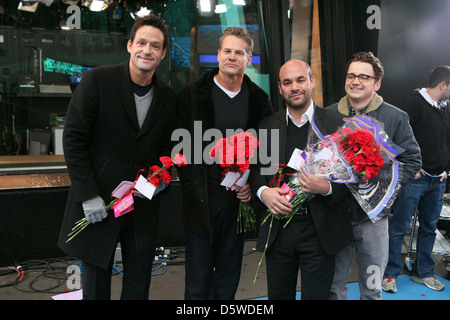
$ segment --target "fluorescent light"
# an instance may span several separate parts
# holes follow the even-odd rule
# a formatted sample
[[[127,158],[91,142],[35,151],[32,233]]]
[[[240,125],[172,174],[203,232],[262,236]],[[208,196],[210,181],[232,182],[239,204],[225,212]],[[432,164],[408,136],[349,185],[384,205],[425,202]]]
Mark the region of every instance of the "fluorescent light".
[[[210,13],[212,10],[211,1],[209,0],[200,0],[199,2],[199,6],[200,12],[206,13]]]
[[[227,12],[227,8],[225,4],[220,4],[216,5],[215,9],[215,13],[222,13]]]
[[[91,4],[90,5],[89,9],[92,11],[100,11],[102,10],[104,5],[104,1],[102,0],[93,0]]]

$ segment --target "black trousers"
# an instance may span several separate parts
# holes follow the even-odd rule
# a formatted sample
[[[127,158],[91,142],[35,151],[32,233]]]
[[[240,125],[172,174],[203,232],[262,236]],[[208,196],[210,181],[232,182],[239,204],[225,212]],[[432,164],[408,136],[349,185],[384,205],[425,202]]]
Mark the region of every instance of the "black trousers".
[[[274,241],[267,251],[266,256],[268,291],[268,298],[271,300],[294,300],[296,296],[296,289],[299,270],[301,274],[301,300],[326,300],[328,299],[334,273],[334,256],[330,256],[325,253],[319,241],[314,225],[313,221],[310,215],[296,215],[285,228],[281,226]]]
[[[135,239],[133,224],[130,216],[124,216],[124,222],[119,237],[122,256],[123,270],[123,274],[121,300],[148,300],[149,296],[149,292],[152,270],[152,264],[144,267],[139,267]],[[111,300],[111,284],[112,270],[115,252],[112,252],[110,261],[107,270],[83,261],[82,266],[83,300]],[[156,249],[156,243],[151,246]],[[154,256],[155,252],[151,254]]]
[[[237,233],[237,222],[238,202],[234,201],[229,201],[223,198],[209,198],[209,204],[211,215],[212,239],[189,232],[185,233],[186,258],[185,293],[185,300],[233,300],[240,280],[243,251],[245,236]]]

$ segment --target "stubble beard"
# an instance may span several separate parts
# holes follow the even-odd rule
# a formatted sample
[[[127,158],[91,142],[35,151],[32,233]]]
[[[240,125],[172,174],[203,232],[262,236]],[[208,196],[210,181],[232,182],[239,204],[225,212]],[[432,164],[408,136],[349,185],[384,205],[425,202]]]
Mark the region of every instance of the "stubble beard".
[[[292,109],[297,110],[301,110],[307,108],[309,105],[310,97],[312,96],[308,95],[307,95],[306,91],[300,91],[299,93],[303,94],[303,96],[300,100],[296,101],[295,101],[290,100],[290,96],[286,102]]]

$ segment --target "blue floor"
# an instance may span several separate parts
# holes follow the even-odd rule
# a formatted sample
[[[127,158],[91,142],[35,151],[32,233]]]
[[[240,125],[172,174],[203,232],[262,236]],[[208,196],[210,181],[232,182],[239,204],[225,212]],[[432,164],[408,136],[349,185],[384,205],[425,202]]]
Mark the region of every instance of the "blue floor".
[[[383,300],[450,300],[450,282],[444,278],[437,276],[438,280],[445,284],[445,288],[441,291],[437,291],[430,289],[424,285],[412,281],[409,275],[404,274],[397,277],[397,293],[392,293],[382,292]],[[360,300],[360,293],[358,283],[348,283],[348,300]],[[301,292],[298,292],[296,297],[299,301],[301,297]],[[264,300],[268,298],[260,298],[260,300]]]
[[[437,291],[430,289],[423,284],[419,284],[411,280],[411,276],[404,274],[397,277],[397,293],[388,293],[383,291],[382,294],[383,300],[450,300],[450,282],[444,278],[437,276],[438,280],[445,284],[445,288],[441,291]],[[360,300],[360,293],[358,283],[350,283],[348,286],[348,300]]]

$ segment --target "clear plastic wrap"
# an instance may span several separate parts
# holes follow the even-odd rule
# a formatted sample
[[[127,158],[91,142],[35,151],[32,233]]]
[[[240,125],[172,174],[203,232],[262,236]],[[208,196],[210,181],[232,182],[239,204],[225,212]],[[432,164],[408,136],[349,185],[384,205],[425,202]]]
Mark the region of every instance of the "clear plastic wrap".
[[[303,156],[305,160],[304,166],[313,175],[324,178],[328,181],[338,183],[345,183],[353,195],[372,221],[377,220],[380,213],[390,208],[396,197],[400,187],[402,166],[395,158],[404,150],[392,142],[384,130],[384,124],[368,116],[361,115],[351,118],[344,119],[345,123],[334,133],[324,137],[315,122],[312,120],[306,149]]]

